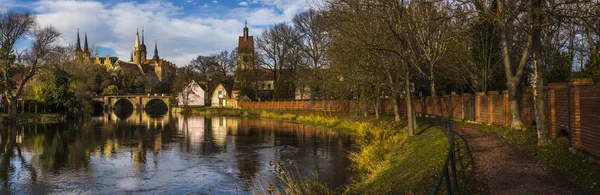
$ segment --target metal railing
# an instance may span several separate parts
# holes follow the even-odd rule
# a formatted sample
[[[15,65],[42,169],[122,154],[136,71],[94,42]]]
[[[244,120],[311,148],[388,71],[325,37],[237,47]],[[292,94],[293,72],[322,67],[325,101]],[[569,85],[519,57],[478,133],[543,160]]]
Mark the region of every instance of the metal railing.
[[[448,119],[435,117],[434,121],[437,126],[442,126],[442,130],[448,138],[449,147],[445,161],[441,171],[436,180],[435,185],[431,193],[433,195],[437,194],[441,188],[442,182],[446,182],[445,183],[447,194],[451,195],[459,193],[458,186],[456,166],[455,140],[454,131],[452,125],[452,121]]]

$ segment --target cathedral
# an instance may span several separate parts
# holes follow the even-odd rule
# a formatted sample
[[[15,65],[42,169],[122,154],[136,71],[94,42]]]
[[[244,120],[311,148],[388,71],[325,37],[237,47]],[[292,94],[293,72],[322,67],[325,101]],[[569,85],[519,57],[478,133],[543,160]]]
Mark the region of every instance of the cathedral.
[[[160,58],[158,54],[158,49],[157,44],[155,41],[154,56],[150,59],[147,58],[147,52],[144,37],[144,31],[142,28],[142,37],[140,42],[139,32],[136,32],[134,47],[133,51],[132,51],[130,60],[126,62],[121,60],[117,57],[113,57],[109,56],[103,57],[98,56],[92,57],[88,46],[87,35],[87,31],[85,34],[83,51],[81,47],[79,29],[77,33],[77,39],[76,48],[74,52],[74,61],[78,63],[101,65],[106,67],[107,71],[119,71],[130,70],[135,76],[152,77],[156,78],[160,81],[168,81],[174,79],[173,77],[176,70],[175,64]]]

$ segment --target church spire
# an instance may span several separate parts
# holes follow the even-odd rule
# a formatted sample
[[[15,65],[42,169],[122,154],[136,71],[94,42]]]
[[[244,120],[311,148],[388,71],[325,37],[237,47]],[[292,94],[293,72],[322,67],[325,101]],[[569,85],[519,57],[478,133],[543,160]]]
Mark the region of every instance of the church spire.
[[[81,49],[80,38],[79,31],[79,27],[77,30],[77,37],[76,50],[74,51],[79,52],[83,51]]]
[[[89,53],[87,37],[87,30],[85,33],[84,43],[84,47],[83,49],[85,53]]]
[[[156,60],[158,60],[159,59],[157,46],[157,42],[155,39],[155,45],[154,54],[153,58]]]
[[[130,62],[133,62],[133,52],[132,50],[131,55]]]
[[[134,48],[137,48],[135,49],[139,48],[140,44],[139,33],[139,27],[136,32],[136,36]]]
[[[145,45],[144,42],[144,27],[142,27],[142,44],[140,45]]]
[[[244,32],[243,36],[244,34],[244,40],[246,40],[247,42],[248,38],[248,36],[249,32],[248,34],[247,20],[245,22]]]

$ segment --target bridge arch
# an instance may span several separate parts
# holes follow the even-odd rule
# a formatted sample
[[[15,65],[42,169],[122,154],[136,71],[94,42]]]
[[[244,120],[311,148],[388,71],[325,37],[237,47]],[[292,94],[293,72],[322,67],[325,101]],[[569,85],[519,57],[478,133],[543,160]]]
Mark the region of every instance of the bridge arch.
[[[113,106],[113,109],[116,116],[120,118],[126,118],[132,115],[135,108],[133,103],[128,99],[124,98],[123,98],[116,100]]]
[[[95,116],[102,115],[104,112],[104,103],[103,101],[93,100],[92,101],[92,115]]]
[[[154,98],[147,100],[144,105],[144,110],[147,114],[152,115],[163,115],[167,113],[169,109],[169,107],[168,102],[161,98]]]

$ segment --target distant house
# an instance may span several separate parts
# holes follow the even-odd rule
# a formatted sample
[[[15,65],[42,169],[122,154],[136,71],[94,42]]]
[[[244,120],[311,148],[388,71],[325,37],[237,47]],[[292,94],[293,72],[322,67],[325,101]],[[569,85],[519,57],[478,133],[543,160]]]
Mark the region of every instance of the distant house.
[[[206,87],[207,86],[202,83],[198,83],[193,80],[183,89],[183,91],[179,93],[178,98],[178,102],[180,106],[205,106],[206,104],[205,98],[208,97],[208,92],[206,91]]]
[[[231,96],[233,95],[232,88],[234,86],[228,87],[227,86],[227,85],[223,83],[219,83],[212,91],[210,98],[212,108],[213,107],[230,107],[234,108],[237,107],[237,100],[233,97]]]

